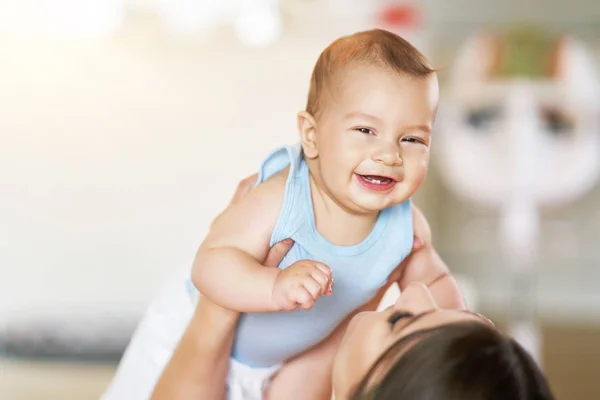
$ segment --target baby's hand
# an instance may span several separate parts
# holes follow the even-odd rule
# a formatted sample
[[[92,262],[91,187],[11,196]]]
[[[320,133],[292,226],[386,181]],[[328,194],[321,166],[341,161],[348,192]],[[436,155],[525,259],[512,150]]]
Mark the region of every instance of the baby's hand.
[[[322,295],[330,295],[333,283],[331,269],[323,263],[310,260],[299,260],[282,271],[276,279],[273,291],[273,300],[281,310],[292,311],[299,305],[304,309],[310,309],[316,299]]]

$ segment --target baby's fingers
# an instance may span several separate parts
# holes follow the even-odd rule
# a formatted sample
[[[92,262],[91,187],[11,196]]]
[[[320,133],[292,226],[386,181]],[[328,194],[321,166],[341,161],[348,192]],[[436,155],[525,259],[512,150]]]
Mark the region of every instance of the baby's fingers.
[[[286,298],[279,302],[279,305],[282,311],[294,311],[297,307],[298,306],[297,302],[293,300],[290,298]]]
[[[316,268],[312,271],[311,271],[310,275],[314,281],[316,281],[320,287],[320,294],[326,294],[331,286],[331,284],[332,280],[330,276],[326,275],[322,270]]]
[[[315,267],[327,276],[328,280],[331,280],[332,276],[332,272],[330,268],[326,265],[322,263],[316,262],[315,263]]]
[[[324,291],[321,284],[316,280],[314,279],[309,275],[304,279],[302,283],[303,287],[307,290],[313,299],[314,300],[316,300],[320,295],[324,294]]]
[[[302,286],[296,288],[290,297],[290,299],[294,301],[301,306],[301,308],[306,310],[311,308],[314,302],[314,300],[312,296],[306,288]]]

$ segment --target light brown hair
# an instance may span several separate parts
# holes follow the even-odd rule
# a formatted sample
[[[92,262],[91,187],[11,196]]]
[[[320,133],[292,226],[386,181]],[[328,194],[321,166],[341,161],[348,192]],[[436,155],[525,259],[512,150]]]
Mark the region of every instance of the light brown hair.
[[[376,29],[357,33],[338,39],[332,43],[321,53],[313,70],[307,102],[306,111],[316,118],[323,107],[323,95],[327,92],[331,93],[332,84],[342,71],[350,66],[358,64],[379,66],[385,68],[402,76],[415,77],[425,77],[435,72],[426,58],[410,43],[396,34],[380,29]]]

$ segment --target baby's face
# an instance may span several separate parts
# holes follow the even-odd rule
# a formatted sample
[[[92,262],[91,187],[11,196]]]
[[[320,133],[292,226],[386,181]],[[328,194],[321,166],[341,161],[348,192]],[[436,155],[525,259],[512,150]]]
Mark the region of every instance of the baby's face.
[[[324,99],[323,110],[316,123],[318,156],[321,178],[328,191],[347,208],[354,212],[369,212],[378,211],[406,200],[414,194],[424,180],[429,162],[431,133],[438,102],[438,83],[435,74],[424,78],[401,77],[396,74],[374,66],[358,66],[352,68],[339,80],[340,88],[333,88],[331,94]]]

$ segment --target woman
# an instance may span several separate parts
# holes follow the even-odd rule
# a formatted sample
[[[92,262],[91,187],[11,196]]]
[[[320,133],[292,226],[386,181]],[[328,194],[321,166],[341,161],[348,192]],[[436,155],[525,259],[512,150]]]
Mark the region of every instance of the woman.
[[[413,284],[404,291],[395,305],[382,312],[367,312],[356,315],[351,321],[335,357],[333,372],[333,388],[336,399],[371,400],[405,399],[458,400],[549,400],[554,398],[544,377],[532,359],[520,345],[494,328],[490,321],[480,315],[469,312],[438,309],[425,285]],[[237,318],[237,314],[200,299],[194,318],[157,385],[152,399],[218,399],[224,396],[228,357]]]
[[[553,398],[545,378],[533,360],[515,340],[502,334],[483,316],[470,312],[439,309],[425,286],[413,285],[404,291],[394,306],[384,312],[365,313],[357,315],[352,321],[336,356],[334,371],[334,389],[342,398],[357,399],[480,399],[507,399],[516,400]]]
[[[409,400],[469,400],[554,400],[546,380],[536,364],[520,345],[494,328],[493,324],[483,316],[471,312],[439,309],[425,285],[412,283],[402,294],[395,305],[381,312],[361,312],[352,318],[345,332],[340,332],[341,344],[334,340],[336,352],[332,352],[333,364],[332,383],[335,399],[364,400],[404,399]],[[222,399],[225,395],[229,357],[238,315],[201,298],[190,323],[171,359],[155,387],[152,400],[205,399]],[[266,392],[265,397],[278,385],[289,385],[284,376],[276,375]],[[289,246],[283,244],[271,253],[271,260],[278,259]],[[324,370],[313,369],[314,376],[328,373],[330,363],[328,359],[323,359]],[[298,384],[305,388],[312,385],[311,379]],[[302,389],[298,389],[299,398],[307,398]],[[330,393],[324,392],[320,398],[327,399]]]

